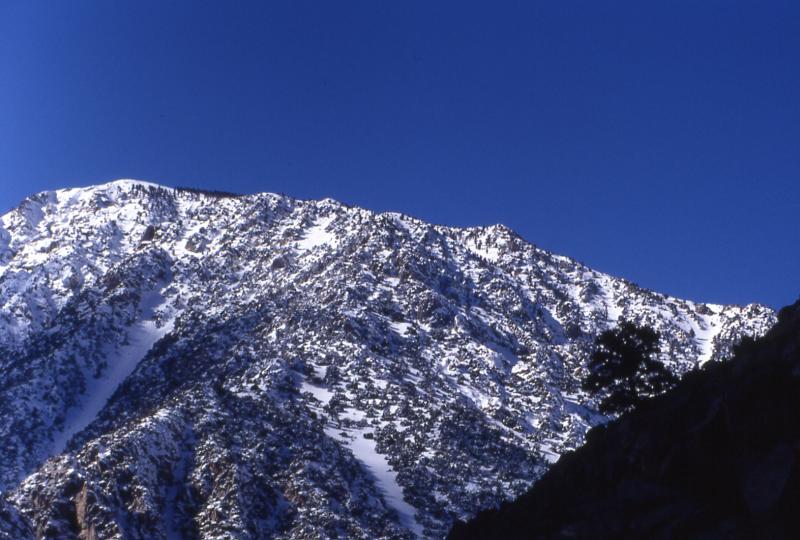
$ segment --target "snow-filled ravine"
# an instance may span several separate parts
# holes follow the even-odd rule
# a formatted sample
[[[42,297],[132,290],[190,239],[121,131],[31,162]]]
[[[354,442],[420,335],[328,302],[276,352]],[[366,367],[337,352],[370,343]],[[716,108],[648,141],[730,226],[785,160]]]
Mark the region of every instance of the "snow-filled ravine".
[[[386,457],[377,452],[376,443],[369,429],[354,429],[338,427],[327,427],[325,430],[328,435],[346,445],[372,475],[387,504],[397,512],[403,525],[413,532],[417,538],[423,538],[422,526],[417,522],[415,516],[416,510],[404,500],[402,489],[397,481],[397,473],[393,470]],[[348,408],[344,412],[344,416],[356,422],[361,420],[365,417],[361,412],[355,409]]]
[[[377,451],[376,443],[369,429],[355,429],[338,425],[329,425],[324,429],[327,435],[348,447],[356,457],[371,474],[385,501],[398,515],[402,524],[406,527],[418,538],[424,538],[422,526],[418,523],[415,516],[416,510],[404,500],[402,489],[397,481],[397,473],[393,470],[386,457]],[[307,381],[303,381],[300,386],[301,391],[311,393],[323,406],[328,404],[333,396],[332,392],[325,388]],[[356,409],[349,408],[342,412],[344,417],[357,423],[364,419],[364,415]]]
[[[72,437],[87,427],[97,416],[117,389],[134,370],[156,342],[172,330],[174,318],[158,318],[159,311],[165,302],[158,290],[143,295],[141,306],[142,318],[129,327],[126,343],[108,351],[105,359],[108,367],[97,379],[90,374],[84,374],[87,382],[87,390],[78,406],[74,407],[67,411],[67,416],[62,428],[55,434],[52,447],[47,457],[57,455],[63,452]]]

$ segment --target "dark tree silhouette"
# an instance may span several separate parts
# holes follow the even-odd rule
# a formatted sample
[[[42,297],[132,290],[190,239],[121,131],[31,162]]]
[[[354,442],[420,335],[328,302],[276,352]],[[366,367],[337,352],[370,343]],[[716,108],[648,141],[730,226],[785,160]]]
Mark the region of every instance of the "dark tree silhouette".
[[[638,326],[630,322],[622,322],[618,327],[601,333],[596,340],[596,348],[589,363],[589,374],[582,385],[584,389],[603,396],[599,408],[602,413],[621,413],[633,409],[643,401],[666,391],[676,384],[677,378],[662,365],[657,359],[659,351],[659,334],[648,326]]]

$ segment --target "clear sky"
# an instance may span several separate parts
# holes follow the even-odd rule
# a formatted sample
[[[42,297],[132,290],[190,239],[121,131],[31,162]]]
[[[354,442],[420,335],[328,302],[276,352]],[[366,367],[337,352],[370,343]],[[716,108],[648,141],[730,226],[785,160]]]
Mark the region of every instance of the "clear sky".
[[[330,197],[376,210],[398,210],[433,222],[456,225],[505,223],[536,244],[661,292],[703,301],[784,305],[797,299],[800,286],[800,3],[763,1],[575,2],[288,1],[284,2],[67,1],[2,0],[0,14],[0,208],[7,210],[28,194],[45,189],[98,183],[120,177],[240,192],[275,191],[302,198]]]

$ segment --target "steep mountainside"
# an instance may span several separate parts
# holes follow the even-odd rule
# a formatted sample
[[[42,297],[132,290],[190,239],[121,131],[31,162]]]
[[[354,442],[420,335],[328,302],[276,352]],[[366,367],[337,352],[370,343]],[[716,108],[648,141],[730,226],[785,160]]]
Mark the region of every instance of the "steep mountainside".
[[[677,373],[727,354],[742,335],[762,335],[775,321],[768,307],[707,305],[666,297],[536,248],[503,226],[462,229],[435,226],[397,214],[377,214],[331,201],[300,201],[274,194],[240,196],[169,189],[136,181],[118,181],[101,186],[42,193],[28,199],[0,220],[0,488],[6,493],[0,509],[0,535],[8,528],[41,536],[96,538],[294,538],[327,537],[378,538],[444,537],[452,523],[525,491],[562,453],[581,444],[587,428],[603,420],[580,385],[588,350],[596,335],[622,319],[649,324],[661,332],[664,361]]]
[[[452,540],[483,539],[649,538],[654,539],[691,538],[792,539],[800,537],[800,522],[796,516],[800,501],[800,420],[800,302],[780,312],[779,322],[762,340],[744,342],[730,362],[709,364],[707,369],[686,376],[677,388],[630,415],[589,432],[585,447],[565,456],[525,495],[497,510],[485,511],[467,525],[459,524],[448,537]]]

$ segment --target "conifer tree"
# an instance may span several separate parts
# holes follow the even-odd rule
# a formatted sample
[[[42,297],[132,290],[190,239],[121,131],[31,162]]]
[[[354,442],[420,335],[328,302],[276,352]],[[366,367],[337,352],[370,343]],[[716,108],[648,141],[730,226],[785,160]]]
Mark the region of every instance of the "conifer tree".
[[[647,399],[665,392],[676,384],[677,378],[657,360],[659,352],[659,334],[648,326],[638,326],[630,322],[622,322],[618,327],[601,333],[596,340],[596,348],[589,363],[589,374],[582,385],[584,389],[603,396],[600,402],[600,411],[604,413],[621,413],[631,410]]]

